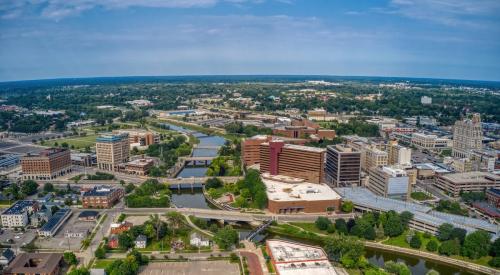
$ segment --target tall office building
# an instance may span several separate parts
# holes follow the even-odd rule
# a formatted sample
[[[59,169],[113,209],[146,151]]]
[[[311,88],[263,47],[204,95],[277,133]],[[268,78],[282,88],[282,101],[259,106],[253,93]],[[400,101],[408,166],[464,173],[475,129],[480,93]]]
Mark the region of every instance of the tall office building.
[[[260,169],[262,173],[268,173],[271,175],[283,175],[303,179],[313,183],[319,183],[324,181],[324,161],[325,149],[297,145],[287,144],[283,141],[271,141],[260,144]]]
[[[370,170],[370,176],[369,183],[367,187],[368,189],[377,195],[390,198],[402,200],[407,200],[410,193],[411,187],[409,182],[409,178],[406,171],[396,166],[385,166],[383,167],[377,167]]]
[[[474,113],[472,116],[456,122],[454,126],[453,145],[453,149],[452,153],[453,157],[462,158],[468,158],[471,156],[472,150],[482,150],[482,143],[483,135],[480,114]]]
[[[327,184],[328,183],[336,187],[343,186],[356,186],[360,184],[360,174],[361,156],[360,152],[355,151],[351,148],[343,145],[337,145],[335,146],[328,146],[326,157],[326,167],[325,171]]]
[[[397,141],[390,141],[390,142],[387,149],[388,155],[388,164],[391,165],[398,165],[402,166],[406,168],[411,166],[411,149],[403,146],[399,145]]]
[[[21,158],[21,165],[24,179],[41,180],[50,180],[71,172],[72,165],[71,161],[70,150],[58,148],[50,148],[42,151],[36,155],[29,154]]]
[[[373,168],[387,165],[388,163],[388,153],[379,149],[374,145],[370,145],[363,148],[362,147],[361,154],[361,167],[364,171],[368,171]]]
[[[109,134],[100,136],[96,140],[96,151],[98,168],[104,170],[113,171],[117,170],[118,166],[119,165],[129,161],[129,143],[128,134],[125,133],[121,134]]]

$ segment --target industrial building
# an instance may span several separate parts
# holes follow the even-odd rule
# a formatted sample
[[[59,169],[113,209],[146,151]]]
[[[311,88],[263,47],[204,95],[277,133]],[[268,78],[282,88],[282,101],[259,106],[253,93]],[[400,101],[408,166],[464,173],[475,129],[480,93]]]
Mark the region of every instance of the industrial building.
[[[55,235],[60,228],[64,223],[72,214],[71,210],[67,208],[65,208],[58,210],[38,231],[38,235],[44,237],[51,237]]]

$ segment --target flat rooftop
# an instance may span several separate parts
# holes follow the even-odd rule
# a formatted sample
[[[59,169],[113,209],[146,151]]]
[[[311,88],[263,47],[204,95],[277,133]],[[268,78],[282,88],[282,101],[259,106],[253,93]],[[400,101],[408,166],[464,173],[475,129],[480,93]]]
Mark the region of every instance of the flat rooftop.
[[[404,211],[408,211],[414,214],[414,219],[420,221],[433,225],[437,227],[444,223],[450,223],[456,227],[465,228],[469,233],[478,229],[482,229],[497,235],[500,231],[500,227],[485,220],[450,214],[439,212],[434,210],[430,207],[414,203],[408,202],[377,196],[365,188],[359,187],[345,187],[334,189],[346,200],[352,201],[355,205],[384,212],[387,212],[393,210],[399,213]]]
[[[305,180],[279,175],[273,176],[264,172],[262,179],[267,188],[267,195],[270,200],[277,201],[312,201],[335,200],[341,199],[341,196],[326,184],[319,184],[306,182]]]
[[[283,149],[284,148],[295,150],[306,151],[310,152],[321,153],[327,151],[323,148],[321,148],[306,146],[298,145],[285,143],[285,141],[280,139],[276,139],[276,140],[271,141],[277,143],[281,142],[284,143]],[[265,143],[262,143],[262,145],[269,145],[269,142]]]
[[[153,159],[145,158],[143,159],[136,159],[127,163],[127,165],[141,166],[145,166],[148,165],[153,162]]]
[[[272,239],[267,241],[266,240],[266,245],[275,263],[275,267],[280,275],[326,275],[335,275],[337,274],[330,262],[324,250],[319,247],[306,245],[298,243],[280,240]]]
[[[27,207],[31,207],[36,204],[37,204],[37,201],[33,200],[20,200],[15,203],[1,214],[4,215],[17,215],[23,213]]]
[[[5,273],[22,274],[50,274],[57,268],[63,257],[62,253],[21,253],[14,259],[4,271]]]
[[[456,183],[467,183],[473,181],[482,181],[489,182],[492,180],[496,181],[500,181],[500,176],[491,173],[475,171],[476,172],[455,173],[451,173],[441,176],[446,179],[447,179]]]

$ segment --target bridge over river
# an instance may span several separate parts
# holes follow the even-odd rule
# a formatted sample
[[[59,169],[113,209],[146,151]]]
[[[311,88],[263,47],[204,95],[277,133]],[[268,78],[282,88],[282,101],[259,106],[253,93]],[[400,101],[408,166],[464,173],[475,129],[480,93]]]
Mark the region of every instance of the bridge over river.
[[[344,214],[304,214],[294,214],[284,215],[261,212],[262,213],[253,213],[230,211],[224,210],[208,209],[186,208],[125,208],[119,212],[131,215],[139,215],[162,214],[172,211],[176,211],[186,215],[193,215],[200,218],[230,221],[237,222],[235,221],[250,222],[266,222],[270,220],[293,222],[314,222],[319,217],[326,217],[332,220],[340,218],[348,219],[356,217],[354,213]]]

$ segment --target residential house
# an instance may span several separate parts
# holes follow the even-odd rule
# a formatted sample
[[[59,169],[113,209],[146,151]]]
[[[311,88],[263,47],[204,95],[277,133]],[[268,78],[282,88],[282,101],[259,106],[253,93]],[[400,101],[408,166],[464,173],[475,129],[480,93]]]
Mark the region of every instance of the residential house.
[[[190,245],[192,246],[201,247],[205,247],[210,246],[210,240],[204,237],[196,232],[195,232],[191,234],[190,239]]]
[[[135,243],[135,247],[138,248],[142,249],[146,248],[147,244],[147,237],[144,235],[140,235],[136,238]]]
[[[15,254],[14,251],[8,248],[5,248],[0,254],[0,265],[2,268],[8,266],[9,263],[15,258]]]

